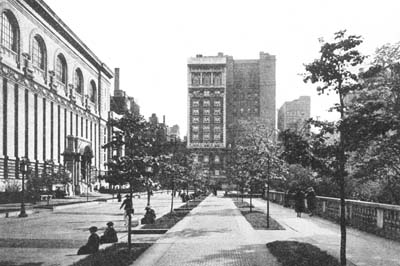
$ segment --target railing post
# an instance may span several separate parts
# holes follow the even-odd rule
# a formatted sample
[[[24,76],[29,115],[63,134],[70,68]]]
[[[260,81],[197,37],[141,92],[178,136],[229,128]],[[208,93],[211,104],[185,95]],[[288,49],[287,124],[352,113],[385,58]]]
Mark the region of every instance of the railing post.
[[[326,202],[327,201],[323,200],[322,205],[322,212],[325,213],[326,211]]]
[[[379,228],[383,228],[383,223],[384,219],[383,218],[384,214],[383,216],[384,212],[383,209],[378,208],[377,211],[377,217],[376,215],[377,222],[376,220],[377,224],[378,229]]]
[[[8,179],[8,170],[9,172],[8,165],[8,155],[5,155],[4,160],[4,179]]]

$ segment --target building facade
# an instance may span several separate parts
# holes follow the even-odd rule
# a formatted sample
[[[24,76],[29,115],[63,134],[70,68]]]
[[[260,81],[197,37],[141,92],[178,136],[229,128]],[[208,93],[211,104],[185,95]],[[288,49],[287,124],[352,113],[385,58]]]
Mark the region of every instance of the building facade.
[[[216,184],[224,181],[224,168],[226,152],[234,142],[235,132],[235,123],[239,120],[261,119],[267,123],[271,129],[275,129],[275,56],[260,52],[260,59],[248,60],[234,60],[232,56],[227,56],[220,53],[216,56],[206,56],[198,55],[188,60],[188,129],[187,146],[198,154],[197,159],[202,162],[204,171]]]
[[[68,27],[42,0],[0,0],[1,25],[0,58],[0,190],[4,191],[12,183],[19,183],[21,179],[19,163],[22,157],[28,158],[30,162],[32,178],[38,177],[50,166],[57,169],[65,169],[70,174],[71,182],[67,189],[68,194],[78,194],[85,191],[88,187],[93,188],[94,181],[105,169],[106,153],[102,148],[107,139],[107,130],[106,123],[108,118],[112,72]]]
[[[283,131],[289,129],[297,130],[302,128],[305,121],[310,118],[310,110],[311,100],[310,96],[301,96],[297,99],[289,102],[285,102],[281,107],[278,112],[278,130]]]

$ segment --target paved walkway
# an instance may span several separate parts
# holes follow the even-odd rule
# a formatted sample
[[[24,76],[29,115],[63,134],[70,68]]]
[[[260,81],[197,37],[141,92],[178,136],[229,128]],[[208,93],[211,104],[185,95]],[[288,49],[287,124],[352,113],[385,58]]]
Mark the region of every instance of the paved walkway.
[[[315,216],[311,217],[304,213],[301,218],[297,218],[293,209],[285,208],[279,204],[270,203],[270,215],[287,229],[286,230],[272,231],[266,231],[262,230],[258,232],[260,237],[265,242],[269,242],[277,240],[293,240],[310,243],[317,246],[338,258],[340,249],[340,230],[339,225],[324,219]],[[386,239],[352,228],[348,228],[347,233],[347,257],[350,262],[349,265],[366,266],[400,266],[400,243]],[[266,212],[267,201],[259,199],[255,199],[252,204]]]
[[[83,258],[85,256],[77,256],[76,252],[81,245],[85,244],[89,235],[88,228],[91,226],[97,226],[99,230],[98,234],[101,235],[105,229],[107,221],[113,221],[119,237],[120,241],[126,241],[126,230],[124,226],[123,215],[123,210],[118,209],[121,203],[117,202],[99,202],[91,205],[75,206],[72,205],[68,208],[51,212],[49,211],[31,215],[26,218],[18,218],[16,217],[0,219],[0,265],[39,265],[43,266],[54,265],[64,266],[69,265]],[[169,211],[170,207],[170,196],[166,193],[162,194],[155,194],[151,199],[151,203],[158,216]],[[134,219],[140,219],[144,215],[146,203],[146,197],[132,200],[135,210]],[[133,242],[153,242],[156,240],[146,237],[134,236]],[[176,198],[175,206],[177,207],[182,203]]]
[[[209,196],[204,201],[179,223],[170,230],[143,254],[139,258],[133,265],[149,266],[154,265],[160,266],[173,265],[240,265],[247,266],[267,265],[272,266],[279,265],[276,260],[269,252],[264,242],[259,239],[258,234],[245,219],[229,198],[221,198],[213,196]]]

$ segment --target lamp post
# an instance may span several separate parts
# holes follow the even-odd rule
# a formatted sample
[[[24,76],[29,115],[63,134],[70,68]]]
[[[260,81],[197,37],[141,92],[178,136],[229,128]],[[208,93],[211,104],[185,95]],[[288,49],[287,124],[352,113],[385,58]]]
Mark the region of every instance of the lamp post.
[[[25,207],[24,197],[25,187],[25,175],[28,173],[29,169],[30,162],[28,158],[24,157],[22,157],[20,161],[20,171],[22,174],[22,187],[21,194],[22,192],[21,207],[19,217],[23,218],[29,216],[26,214]]]

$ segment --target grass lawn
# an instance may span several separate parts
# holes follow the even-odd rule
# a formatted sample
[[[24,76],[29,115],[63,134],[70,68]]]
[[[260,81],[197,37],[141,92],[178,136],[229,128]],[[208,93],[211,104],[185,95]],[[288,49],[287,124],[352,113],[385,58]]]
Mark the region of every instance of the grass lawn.
[[[178,211],[180,212],[175,212],[166,214],[163,216],[157,219],[156,220],[154,224],[146,224],[141,228],[144,229],[169,229],[172,227],[186,216],[189,211]]]
[[[92,254],[77,262],[71,265],[74,266],[126,266],[131,265],[147,248],[151,246],[151,244],[145,243],[141,243],[133,244],[130,253],[128,250],[128,243],[118,243],[109,247],[94,254]]]
[[[338,260],[332,256],[321,250],[317,247],[310,244],[294,241],[275,241],[270,243],[266,244],[268,248],[271,252],[283,266],[341,266]]]
[[[263,212],[261,210],[255,209],[254,208],[252,212],[249,211],[249,203],[245,202],[238,202],[234,201],[235,204],[249,223],[251,224],[254,229],[259,230],[286,230],[280,224],[271,217],[269,217],[269,228],[267,225],[267,215]]]
[[[202,199],[196,199],[196,201],[191,201],[187,203],[189,204],[185,204],[178,208],[172,213],[168,213],[161,217],[157,219],[156,220],[154,224],[146,224],[141,228],[144,229],[168,229],[172,228],[172,227],[186,216],[193,208],[197,207],[204,198],[200,198]]]

